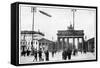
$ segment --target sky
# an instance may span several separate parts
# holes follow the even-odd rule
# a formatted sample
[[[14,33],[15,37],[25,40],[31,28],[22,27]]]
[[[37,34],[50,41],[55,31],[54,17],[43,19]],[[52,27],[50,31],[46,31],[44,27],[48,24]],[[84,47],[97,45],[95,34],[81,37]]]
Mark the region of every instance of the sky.
[[[85,37],[86,35],[88,40],[89,39],[95,37],[95,29],[96,17],[96,13],[95,9],[86,8],[82,8],[68,7],[60,7],[54,6],[56,7],[51,6],[47,7],[49,6],[29,5],[20,5],[20,11],[19,9],[20,15],[19,14],[20,22],[20,26],[21,26],[20,30],[32,30],[32,26],[34,20],[34,23],[34,30],[36,31],[40,30],[39,31],[44,33],[45,34],[45,38],[47,38],[47,39],[56,41],[57,39],[57,31],[60,30],[67,30],[67,27],[71,24],[73,24],[73,15],[71,9],[77,9],[75,13],[75,20],[74,18],[75,22],[75,30],[84,30]],[[40,13],[39,10],[43,11],[51,15],[53,17],[49,17]],[[31,8],[33,7],[36,7],[36,12],[34,12],[34,19],[33,21],[33,13]]]

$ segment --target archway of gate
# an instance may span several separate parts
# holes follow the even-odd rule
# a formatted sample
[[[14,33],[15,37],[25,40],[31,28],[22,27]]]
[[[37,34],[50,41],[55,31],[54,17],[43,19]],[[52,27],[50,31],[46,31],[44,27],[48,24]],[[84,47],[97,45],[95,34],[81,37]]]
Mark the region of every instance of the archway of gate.
[[[82,51],[84,46],[84,31],[82,30],[62,30],[58,31],[57,35],[58,39],[59,49],[64,49],[65,48],[72,47],[72,49],[76,49]]]

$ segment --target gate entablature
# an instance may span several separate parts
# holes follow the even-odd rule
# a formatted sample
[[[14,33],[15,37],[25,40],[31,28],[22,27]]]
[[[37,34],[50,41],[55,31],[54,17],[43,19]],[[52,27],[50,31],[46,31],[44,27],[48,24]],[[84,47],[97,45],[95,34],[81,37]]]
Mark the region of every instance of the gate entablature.
[[[74,36],[79,37],[83,37],[84,35],[84,31],[82,30],[59,30],[57,34],[58,38],[60,36],[71,37],[69,36],[73,37],[71,36],[76,37]]]

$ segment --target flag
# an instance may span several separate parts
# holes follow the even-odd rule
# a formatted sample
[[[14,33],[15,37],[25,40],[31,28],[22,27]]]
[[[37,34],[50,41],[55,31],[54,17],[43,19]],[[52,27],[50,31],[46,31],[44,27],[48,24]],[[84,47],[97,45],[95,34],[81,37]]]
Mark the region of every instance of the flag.
[[[39,10],[39,12],[49,17],[53,17],[47,13],[43,11]]]

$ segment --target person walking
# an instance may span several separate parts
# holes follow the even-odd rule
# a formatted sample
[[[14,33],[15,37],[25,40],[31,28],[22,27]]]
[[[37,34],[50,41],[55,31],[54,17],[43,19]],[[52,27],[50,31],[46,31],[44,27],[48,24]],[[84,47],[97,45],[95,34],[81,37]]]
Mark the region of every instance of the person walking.
[[[66,60],[67,58],[67,54],[66,50],[63,50],[62,57],[63,60]]]
[[[34,53],[34,60],[32,61],[37,61],[37,50],[35,48]]]
[[[71,58],[72,51],[69,47],[67,51],[68,60],[72,59]]]
[[[27,57],[28,56],[30,55],[30,51],[28,46],[26,53],[27,53]]]
[[[45,53],[45,57],[46,61],[49,61],[49,54],[48,49]]]
[[[38,53],[39,55],[39,61],[42,61],[42,50],[40,49]]]
[[[52,57],[54,57],[54,53],[56,52],[52,51]]]

